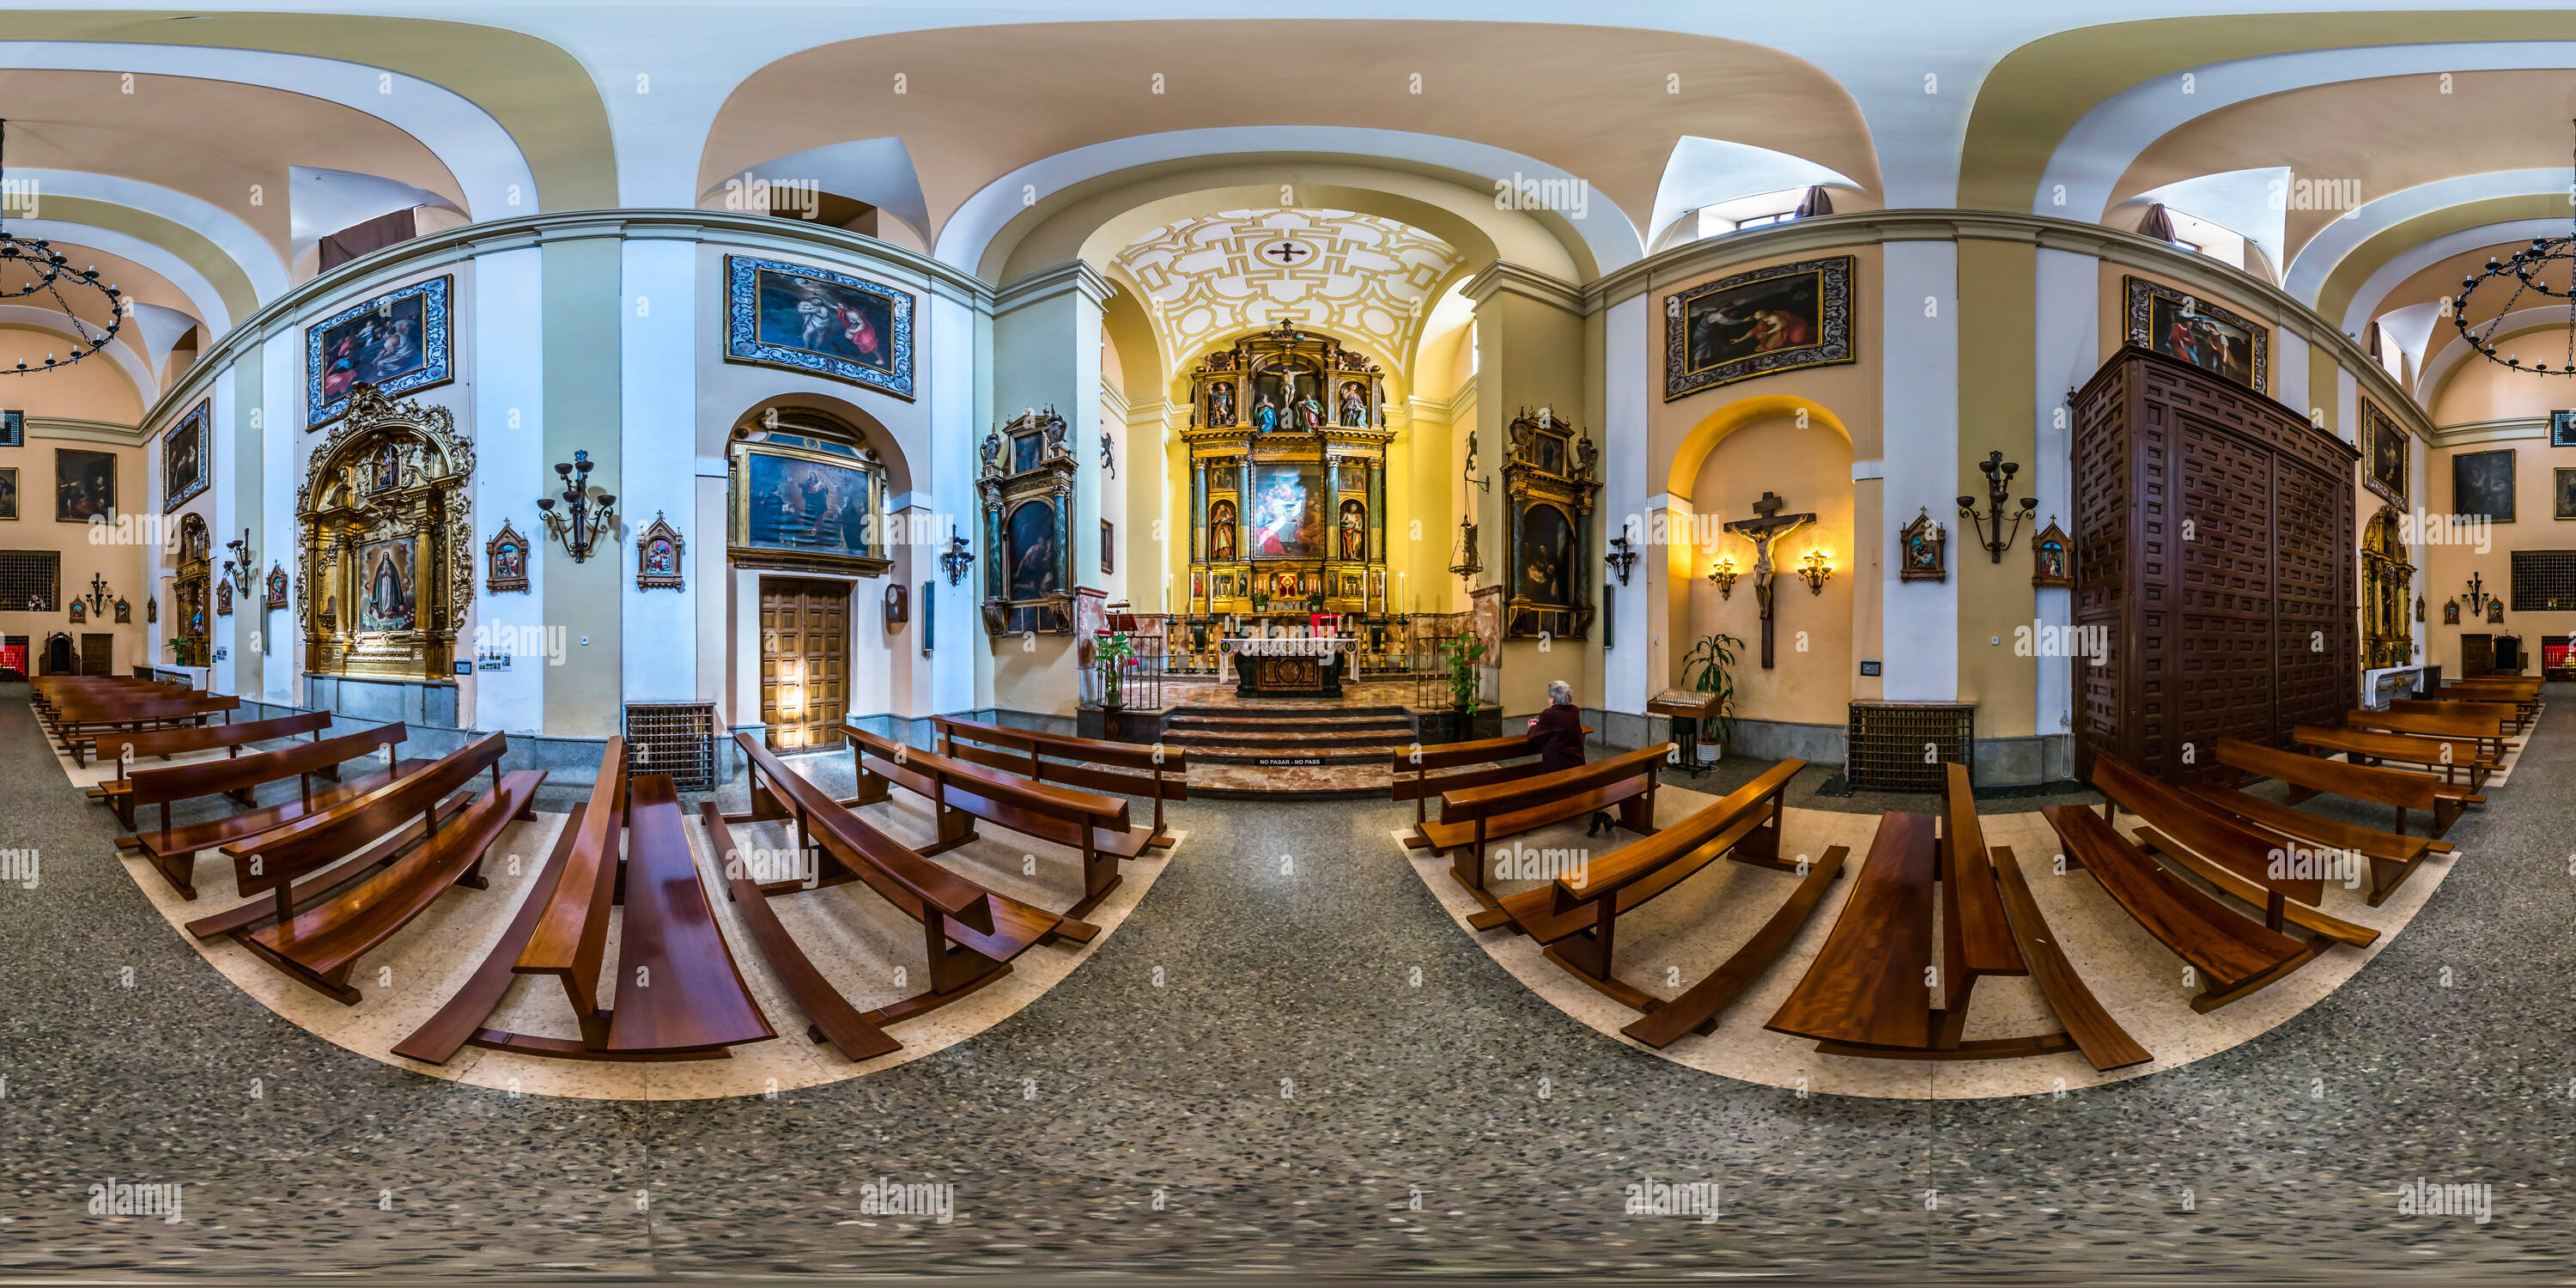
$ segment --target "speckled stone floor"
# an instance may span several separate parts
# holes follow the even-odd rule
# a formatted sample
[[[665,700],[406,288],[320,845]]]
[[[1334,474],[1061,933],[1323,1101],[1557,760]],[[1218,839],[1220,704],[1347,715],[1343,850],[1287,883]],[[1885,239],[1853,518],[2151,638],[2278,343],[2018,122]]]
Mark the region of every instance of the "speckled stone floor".
[[[876,1275],[1649,1278],[1760,1275],[1817,1279],[2566,1280],[2576,1248],[2566,1171],[2576,1119],[2576,1052],[2565,1005],[2576,974],[2570,802],[2552,786],[2576,751],[2576,703],[2554,703],[2511,786],[2451,833],[2467,856],[2407,933],[2336,994],[2264,1037],[2168,1074],[2053,1097],[1936,1103],[1805,1097],[1684,1068],[1606,1040],[1528,991],[1455,930],[1385,838],[1411,811],[1393,804],[1201,802],[1179,808],[1194,841],[1117,936],[1048,995],[975,1039],[875,1077],[769,1097],[634,1105],[520,1097],[425,1079],[327,1045],[244,997],[171,932],[109,855],[110,818],[64,788],[18,694],[0,690],[0,849],[37,849],[41,879],[0,893],[0,1277],[145,1279],[160,1276],[802,1277]],[[89,1187],[113,1180],[183,1184],[182,1219],[90,1215]],[[875,1181],[954,1184],[954,1221],[869,1214],[863,1187]],[[1626,1186],[1660,1182],[1718,1184],[1717,1220],[1627,1214]],[[2400,1214],[2400,1184],[2491,1184],[2492,1220]],[[1825,798],[1818,809],[1920,804]]]

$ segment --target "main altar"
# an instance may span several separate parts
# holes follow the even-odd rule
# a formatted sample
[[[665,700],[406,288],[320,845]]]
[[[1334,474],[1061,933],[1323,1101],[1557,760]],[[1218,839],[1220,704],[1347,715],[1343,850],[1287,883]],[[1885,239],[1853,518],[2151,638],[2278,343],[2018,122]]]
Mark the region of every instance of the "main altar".
[[[1287,610],[1365,615],[1389,612],[1384,518],[1388,431],[1384,413],[1384,375],[1376,364],[1343,349],[1338,340],[1297,330],[1284,321],[1206,356],[1192,376],[1192,422],[1183,432],[1190,463],[1190,543],[1186,614],[1254,615]]]
[[[1224,646],[1233,656],[1237,682],[1236,694],[1241,697],[1341,697],[1345,658],[1357,648],[1357,641],[1348,637],[1312,636],[1287,638],[1249,637],[1228,639]]]

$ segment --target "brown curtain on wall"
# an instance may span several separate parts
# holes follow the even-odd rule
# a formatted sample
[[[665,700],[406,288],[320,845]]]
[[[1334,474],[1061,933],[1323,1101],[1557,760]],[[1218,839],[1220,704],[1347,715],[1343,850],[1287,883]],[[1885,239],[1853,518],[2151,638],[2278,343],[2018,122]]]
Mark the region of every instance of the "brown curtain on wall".
[[[319,270],[324,272],[378,249],[410,239],[417,235],[417,224],[413,208],[405,208],[346,228],[322,238],[319,244]]]
[[[2169,242],[2175,239],[2174,229],[2164,203],[2157,203],[2150,206],[2136,229],[2141,235]]]
[[[1827,190],[1819,184],[1808,189],[1795,213],[1795,217],[1804,218],[1833,214],[1834,210]]]

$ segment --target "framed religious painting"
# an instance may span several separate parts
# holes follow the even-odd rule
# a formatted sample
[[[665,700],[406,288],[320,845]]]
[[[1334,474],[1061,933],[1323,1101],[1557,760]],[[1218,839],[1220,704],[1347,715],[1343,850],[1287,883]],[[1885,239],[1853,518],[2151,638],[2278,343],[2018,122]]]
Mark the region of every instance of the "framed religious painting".
[[[661,512],[657,511],[656,519],[637,539],[637,588],[645,590],[662,588],[684,590],[683,554],[685,542],[678,532],[669,525]]]
[[[113,608],[113,619],[115,624],[131,624],[131,609],[130,602],[126,599],[121,597],[115,601]]]
[[[264,609],[283,609],[289,607],[289,579],[281,564],[274,564],[266,579]]]
[[[1908,523],[1899,536],[1901,561],[1900,580],[1906,582],[1921,581],[1946,582],[1946,532],[1940,523],[1929,518],[1928,508],[1921,508],[1917,519]]]
[[[501,530],[486,544],[486,589],[494,593],[530,593],[529,573],[530,549],[527,539],[516,531],[513,524],[505,520]]]
[[[2052,515],[2046,526],[2033,539],[2034,570],[2031,584],[2036,588],[2072,588],[2070,539]]]
[[[162,508],[166,513],[203,492],[209,484],[208,476],[210,400],[201,400],[164,434],[162,445],[163,491]]]
[[[2394,419],[2367,397],[2361,399],[2361,447],[2366,482],[2375,493],[2402,509],[2409,505],[2411,437]]]
[[[419,625],[417,538],[410,535],[366,543],[356,549],[358,606],[355,615],[355,629],[361,633],[414,631]]]
[[[2515,449],[2455,454],[2453,458],[2453,512],[2460,515],[2484,515],[2493,522],[2508,523],[2515,521]]]
[[[450,308],[453,277],[442,276],[400,287],[332,314],[306,329],[306,372],[307,430],[317,429],[347,414],[351,396],[360,384],[369,385],[388,398],[448,383],[453,377]]]
[[[117,458],[110,452],[63,448],[55,450],[56,496],[56,520],[60,522],[83,523],[94,521],[114,521],[116,513]]]
[[[1765,267],[1681,290],[1665,297],[1666,401],[1708,389],[1781,372],[1857,361],[1851,313],[1853,257],[1843,256]]]
[[[836,271],[738,254],[726,257],[727,313],[724,360],[794,370],[863,385],[906,400],[914,398],[913,295],[892,287]]]
[[[215,613],[217,617],[232,616],[234,599],[233,584],[230,579],[218,577],[215,584]]]
[[[1111,521],[1104,519],[1100,521],[1100,561],[1101,571],[1105,574],[1115,573],[1115,528]]]
[[[15,467],[0,468],[0,520],[17,520],[20,516],[19,470]]]
[[[78,598],[74,598],[69,601],[68,618],[72,624],[85,624],[88,619],[88,615],[86,602]]]
[[[2550,419],[2550,446],[2555,447],[2576,447],[2576,410],[2553,410]]]
[[[0,410],[0,447],[19,447],[24,445],[24,411],[16,409]]]
[[[737,566],[869,576],[881,575],[892,563],[885,539],[883,469],[878,463],[854,454],[768,441],[736,441],[730,446],[728,555]]]
[[[2260,393],[2268,392],[2268,329],[2219,305],[2158,282],[2133,276],[2125,278],[2127,337],[2130,342],[2208,370]]]

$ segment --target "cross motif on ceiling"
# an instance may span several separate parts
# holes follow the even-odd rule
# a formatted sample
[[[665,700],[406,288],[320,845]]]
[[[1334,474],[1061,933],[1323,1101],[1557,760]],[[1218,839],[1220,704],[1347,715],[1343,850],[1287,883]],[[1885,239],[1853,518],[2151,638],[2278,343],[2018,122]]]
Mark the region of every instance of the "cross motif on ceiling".
[[[1283,241],[1263,252],[1265,255],[1276,258],[1283,266],[1291,266],[1310,253],[1308,248],[1291,241]]]

